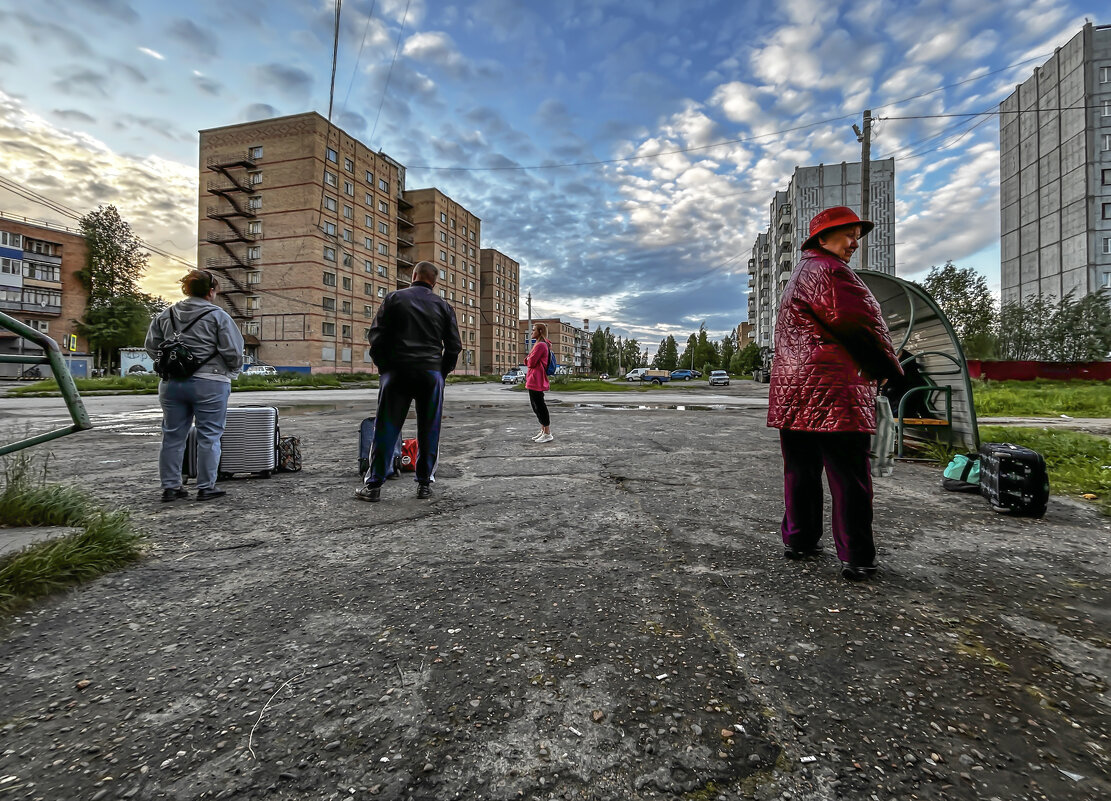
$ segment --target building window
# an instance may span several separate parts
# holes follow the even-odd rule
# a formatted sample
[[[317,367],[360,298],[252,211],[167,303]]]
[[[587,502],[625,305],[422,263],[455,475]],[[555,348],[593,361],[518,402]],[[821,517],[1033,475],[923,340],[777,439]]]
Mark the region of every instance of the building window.
[[[1111,203],[1102,203],[1102,218],[1106,220],[1111,220]]]
[[[243,334],[258,336],[260,332],[261,325],[259,321],[246,321],[243,326]]]
[[[344,193],[349,196],[354,196],[354,187],[353,183],[348,181],[344,181]]]
[[[343,266],[349,268],[353,266],[353,258],[351,254],[347,254],[345,253],[342,260]]]
[[[439,279],[442,280],[446,280],[447,275],[445,270],[440,268],[439,273]]]
[[[354,163],[352,159],[345,157],[344,162],[344,166],[346,171],[350,172],[354,172]]]
[[[331,148],[326,148],[326,159],[331,162],[337,163],[337,158],[338,156],[337,151]]]
[[[439,252],[439,260],[442,261],[446,262],[447,258],[447,252],[441,249]]]
[[[447,236],[446,232],[441,231],[440,234],[440,238],[441,242],[446,243],[447,241]]]
[[[329,322],[323,322],[321,326],[321,331],[322,335],[327,336],[335,336],[335,323]]]
[[[0,232],[0,245],[16,248],[22,248],[22,235],[5,232]]]
[[[251,184],[253,186],[262,184],[262,171],[253,171],[248,173],[250,186]]]
[[[365,215],[365,226],[369,229],[373,227],[374,222],[373,218],[369,215]]]
[[[456,240],[454,236],[449,237],[449,243],[452,248],[456,248]]]
[[[353,208],[350,206],[345,204],[343,208],[343,215],[345,219],[353,219]]]
[[[378,297],[383,298],[386,296],[386,289],[383,287],[378,287],[377,292],[378,293],[376,293]]]
[[[256,210],[261,209],[262,205],[262,198],[258,196],[253,196],[248,199],[248,209],[252,210]]]
[[[373,186],[374,182],[374,177],[372,171],[365,171],[366,184]]]
[[[336,252],[334,248],[329,247],[325,246],[323,249],[323,259],[330,261],[336,261]]]
[[[380,178],[378,182],[379,189],[388,193],[389,189],[389,181]]]
[[[352,288],[352,278],[345,275],[342,279],[342,288],[347,291],[350,291]]]
[[[378,204],[379,211],[386,214],[389,214],[390,208],[389,203],[381,199]]]
[[[374,288],[372,284],[368,282],[364,282],[364,295],[371,296],[374,292]]]
[[[469,237],[471,241],[475,241],[475,233],[473,229],[470,232]]]
[[[261,306],[260,302],[260,298],[257,296],[249,296],[246,300],[246,309],[254,311],[260,310]]]
[[[1102,107],[1101,116],[1106,118],[1107,117],[1111,117],[1111,100],[1103,100],[1102,103]]]
[[[369,342],[369,338],[371,330],[370,328],[364,328],[363,331],[363,339]],[[366,307],[369,308],[371,307]]]
[[[364,247],[368,250],[373,250],[373,240],[369,237],[364,237]]]
[[[1100,67],[1099,76],[1100,83],[1111,83],[1111,66],[1107,66],[1103,67]]]
[[[387,243],[379,243],[377,247],[378,252],[383,255],[389,255],[389,249]]]
[[[456,227],[456,220],[453,218],[449,220],[449,226],[453,231]]]
[[[336,274],[328,271],[323,271],[323,285],[328,286],[335,287],[337,283]]]
[[[324,182],[328,185],[334,187],[338,187],[338,180],[337,175],[327,170],[324,170]]]
[[[1106,152],[1107,151],[1111,151],[1111,134],[1102,134],[1102,145],[1101,150]]]
[[[250,285],[255,284],[261,284],[261,272],[256,270],[250,271],[246,274],[246,283]]]
[[[1103,185],[1111,185],[1111,169],[1104,168],[1101,172],[1102,182]]]
[[[261,259],[261,246],[252,246],[247,249],[247,259]]]
[[[368,206],[373,206],[373,196],[369,193],[365,193],[365,204]]]
[[[364,260],[364,271],[368,273],[373,272],[371,260]]]
[[[373,306],[369,305],[364,305],[364,309],[363,311],[364,317],[372,317],[374,313]],[[367,333],[369,333],[369,329],[366,329]]]
[[[461,232],[464,237],[467,235],[467,229],[466,225],[461,227]]]
[[[378,229],[380,234],[389,235],[389,227],[388,223],[380,221],[378,224]]]
[[[254,220],[256,221],[249,221],[247,225],[247,233],[255,235],[261,235],[262,231],[262,221]]]
[[[1102,240],[1102,250],[1103,254],[1107,255],[1111,255],[1111,238],[1105,236]]]
[[[249,149],[249,154],[250,158],[254,160],[261,159],[263,156],[263,146],[254,146]]]
[[[349,243],[353,241],[353,233],[351,229],[344,228],[343,231],[343,237],[344,241],[349,242]]]
[[[22,275],[22,263],[21,261],[8,258],[2,258],[0,261],[0,273],[15,275]]]
[[[441,297],[446,299],[446,291],[440,288],[439,293]]]
[[[337,228],[335,224],[330,222],[325,222],[322,224],[322,228],[325,234],[335,237]]]
[[[377,271],[379,275],[385,276],[388,274],[388,270],[386,266],[387,265],[379,264],[377,266]]]
[[[332,211],[337,211],[338,205],[336,198],[328,196],[324,196],[324,205],[327,210]]]
[[[334,298],[330,297],[323,297],[323,309],[326,311],[335,311],[336,307],[336,303]]]
[[[441,212],[440,215],[440,220],[441,222],[446,224],[447,222],[447,217],[446,213]]]

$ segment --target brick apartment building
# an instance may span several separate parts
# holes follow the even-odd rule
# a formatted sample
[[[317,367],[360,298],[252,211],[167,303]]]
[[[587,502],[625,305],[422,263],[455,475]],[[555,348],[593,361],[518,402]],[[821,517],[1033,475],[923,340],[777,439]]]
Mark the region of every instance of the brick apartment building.
[[[87,291],[76,274],[85,267],[86,245],[82,233],[67,228],[11,218],[0,214],[0,311],[49,336],[63,346],[68,335],[77,333],[75,321],[83,317],[87,301]],[[42,355],[43,351],[16,334],[0,329],[0,354]],[[71,362],[73,374],[81,378],[88,374],[87,342],[78,335],[78,348]],[[0,377],[17,377],[26,367],[19,364],[0,364]],[[43,376],[49,375],[49,369],[43,365],[40,369]]]
[[[456,372],[478,374],[481,360],[480,273],[481,219],[435,188],[405,190],[405,167],[382,152],[375,153],[315,112],[200,131],[198,263],[224,278],[220,301],[243,331],[248,359],[287,369],[320,372],[372,372],[366,337],[375,314],[387,293],[410,285],[413,265],[424,259],[439,266],[438,292],[454,306],[464,346]]]
[[[584,374],[590,372],[591,362],[591,337],[588,320],[584,320],[582,329],[556,318],[531,320],[531,324],[544,323],[548,329],[548,337],[551,342],[560,367],[573,374]],[[529,350],[531,334],[530,321],[520,319],[518,331],[522,348],[521,363]]]
[[[523,354],[519,348],[518,323],[519,293],[519,263],[495,249],[482,248],[480,252],[480,311],[482,324],[480,328],[480,366],[482,374],[503,374],[507,369],[523,362]]]

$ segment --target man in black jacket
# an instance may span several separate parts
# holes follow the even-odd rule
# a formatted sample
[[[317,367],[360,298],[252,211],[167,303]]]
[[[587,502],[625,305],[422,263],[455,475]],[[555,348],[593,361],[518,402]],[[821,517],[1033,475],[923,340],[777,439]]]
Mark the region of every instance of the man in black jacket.
[[[412,286],[389,294],[379,309],[369,332],[370,353],[380,373],[377,413],[369,467],[362,486],[355,493],[360,500],[379,502],[382,483],[387,473],[387,462],[393,453],[411,403],[415,401],[418,427],[418,457],[416,462],[417,498],[429,498],[437,458],[445,378],[453,370],[462,347],[454,311],[448,303],[434,292],[438,270],[431,262],[423,261],[415,265]]]

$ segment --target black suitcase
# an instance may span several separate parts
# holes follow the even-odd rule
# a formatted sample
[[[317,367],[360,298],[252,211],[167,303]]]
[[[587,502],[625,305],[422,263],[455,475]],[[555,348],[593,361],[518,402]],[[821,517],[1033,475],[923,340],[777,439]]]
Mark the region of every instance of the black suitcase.
[[[1049,497],[1049,481],[1044,457],[1036,451],[1009,443],[982,443],[980,451],[980,491],[995,511],[1039,518],[1045,514]]]

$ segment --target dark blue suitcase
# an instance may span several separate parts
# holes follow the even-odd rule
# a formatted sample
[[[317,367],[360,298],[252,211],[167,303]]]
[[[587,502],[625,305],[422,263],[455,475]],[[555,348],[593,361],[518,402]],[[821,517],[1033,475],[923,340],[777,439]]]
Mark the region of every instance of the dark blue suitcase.
[[[980,451],[980,491],[995,511],[1023,516],[1042,517],[1046,511],[1050,492],[1047,468],[1043,456],[1036,451],[1009,443],[982,443]]]

